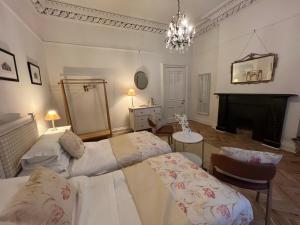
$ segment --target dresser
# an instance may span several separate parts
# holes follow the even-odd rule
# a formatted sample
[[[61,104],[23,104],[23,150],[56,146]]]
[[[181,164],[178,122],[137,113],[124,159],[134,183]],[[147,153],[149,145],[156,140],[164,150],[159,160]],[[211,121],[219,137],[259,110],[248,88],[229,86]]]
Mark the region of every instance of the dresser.
[[[151,128],[150,127],[148,123],[148,119],[150,115],[154,113],[155,114],[157,119],[161,119],[161,112],[162,114],[161,106],[157,105],[153,106],[137,107],[129,108],[129,110],[130,128],[134,131],[138,131],[143,130]]]

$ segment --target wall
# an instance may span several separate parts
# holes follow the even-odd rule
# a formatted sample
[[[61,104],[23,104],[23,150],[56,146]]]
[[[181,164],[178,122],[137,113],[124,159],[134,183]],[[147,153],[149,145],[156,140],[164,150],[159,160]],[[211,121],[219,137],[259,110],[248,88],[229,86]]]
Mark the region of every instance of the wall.
[[[214,82],[216,92],[245,93],[288,93],[300,95],[300,79],[299,74],[300,66],[299,62],[300,50],[299,37],[300,39],[300,2],[297,0],[289,0],[285,1],[277,0],[259,0],[251,6],[243,10],[238,14],[223,21],[218,28],[219,31],[202,37],[206,40],[199,41],[194,47],[192,55],[198,55],[199,60],[211,62],[209,70],[213,72],[217,71],[215,77],[216,82]],[[230,66],[232,62],[252,52],[259,53],[265,53],[264,44],[268,51],[277,53],[279,57],[279,63],[276,72],[274,81],[262,84],[240,85],[232,85],[230,82]],[[282,138],[282,147],[287,150],[294,151],[295,147],[291,139],[296,136],[297,127],[300,116],[300,97],[295,97],[290,99],[288,103]],[[206,69],[203,67],[193,65],[193,69],[192,77]],[[264,45],[255,37],[249,42],[253,29],[255,29],[259,37],[263,40]],[[209,50],[202,51],[208,41],[214,41]],[[218,101],[212,101],[213,112],[217,111],[218,105]],[[209,122],[213,116],[201,118]],[[214,124],[218,121],[216,119],[210,124]],[[198,63],[194,58],[193,64]],[[196,93],[196,86],[192,91]],[[193,118],[197,118],[193,109],[194,114]],[[212,60],[217,63],[213,65]],[[216,57],[215,52],[218,52]]]
[[[206,33],[195,40],[192,51],[192,63],[191,82],[190,116],[193,120],[215,127],[215,122],[217,119],[217,113],[218,111],[214,108],[218,100],[216,95],[213,94],[216,92],[217,70],[218,58],[218,44],[217,46],[219,31],[218,27],[210,32]],[[198,83],[199,85],[198,76],[200,74],[204,74],[209,72],[211,75],[210,103],[209,115],[202,115],[197,112],[198,104],[198,98],[199,92]]]
[[[36,117],[38,122],[38,126],[40,133],[44,132],[47,128],[48,124],[42,118],[51,105],[50,97],[50,93],[47,76],[47,71],[45,63],[43,43],[1,0],[0,2],[0,26],[1,30],[0,37],[0,48],[4,49],[14,54],[15,54],[19,78],[19,82],[0,80],[0,114],[13,113],[20,113],[25,115],[30,112],[36,113]],[[31,84],[29,73],[27,65],[27,61],[40,65],[43,85],[41,86]]]
[[[146,104],[151,96],[157,104],[162,104],[161,94],[162,90],[161,83],[162,76],[161,71],[162,64],[183,65],[188,65],[188,58],[184,55],[174,55],[167,53],[153,51],[141,51],[140,56],[137,50],[119,49],[113,48],[80,46],[71,44],[66,44],[48,43],[46,46],[46,54],[48,71],[51,76],[51,88],[59,111],[63,116],[64,112],[61,91],[57,84],[62,74],[81,75],[86,75],[89,77],[93,75],[108,81],[108,96],[112,127],[115,129],[123,129],[128,128],[129,124],[128,113],[128,108],[131,104],[131,98],[126,95],[129,88],[134,88],[134,76],[135,72],[141,69],[147,73],[149,81],[148,87],[144,90],[137,90],[137,95],[134,99],[134,105]],[[85,120],[89,120],[89,118],[81,118]]]

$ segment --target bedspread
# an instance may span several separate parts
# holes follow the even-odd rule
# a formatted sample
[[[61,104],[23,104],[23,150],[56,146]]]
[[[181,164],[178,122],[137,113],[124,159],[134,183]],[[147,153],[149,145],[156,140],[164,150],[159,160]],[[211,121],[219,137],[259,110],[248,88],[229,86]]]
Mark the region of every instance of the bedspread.
[[[192,223],[196,225],[205,224],[222,224],[226,225],[231,224],[236,225],[249,224],[253,219],[253,212],[250,202],[241,194],[218,180],[203,170],[180,154],[176,153],[169,154],[160,156],[146,160],[154,171],[158,174],[164,184],[170,191],[177,204],[180,208],[187,216]]]

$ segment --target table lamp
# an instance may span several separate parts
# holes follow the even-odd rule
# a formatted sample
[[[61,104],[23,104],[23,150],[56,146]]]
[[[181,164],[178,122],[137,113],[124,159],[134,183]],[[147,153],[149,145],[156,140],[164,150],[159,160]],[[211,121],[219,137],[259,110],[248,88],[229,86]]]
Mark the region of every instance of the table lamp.
[[[46,115],[45,118],[46,121],[52,121],[52,128],[53,130],[57,130],[57,128],[55,126],[55,122],[53,121],[57,120],[61,119],[61,118],[58,113],[54,110],[49,110]]]
[[[129,89],[128,94],[127,95],[132,97],[132,109],[134,107],[133,102],[133,97],[136,96],[136,93],[134,89]]]

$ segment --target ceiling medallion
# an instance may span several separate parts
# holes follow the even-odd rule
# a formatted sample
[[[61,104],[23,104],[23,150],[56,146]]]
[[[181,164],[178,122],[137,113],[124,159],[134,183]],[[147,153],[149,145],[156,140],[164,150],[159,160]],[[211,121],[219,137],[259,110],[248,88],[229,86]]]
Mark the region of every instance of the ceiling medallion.
[[[186,17],[180,10],[180,0],[178,0],[178,10],[177,15],[172,17],[172,20],[167,31],[166,48],[170,49],[171,50],[176,50],[183,53],[183,52],[189,48],[195,35],[195,30],[193,26],[188,24],[188,21]]]

